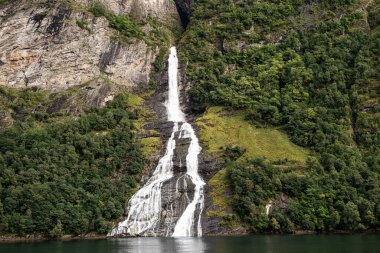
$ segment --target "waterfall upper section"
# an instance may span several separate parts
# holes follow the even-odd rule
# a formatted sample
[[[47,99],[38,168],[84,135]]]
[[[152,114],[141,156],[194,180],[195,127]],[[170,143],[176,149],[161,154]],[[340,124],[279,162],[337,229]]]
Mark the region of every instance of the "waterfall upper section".
[[[192,126],[186,120],[185,115],[182,111],[180,105],[180,91],[178,79],[178,58],[176,48],[171,47],[168,62],[168,95],[166,103],[167,121],[173,125],[172,132],[168,141],[167,141],[165,154],[159,161],[157,166],[148,180],[132,197],[129,202],[126,212],[126,219],[118,224],[109,234],[109,236],[172,236],[176,237],[185,236],[202,236],[202,225],[201,218],[204,205],[204,187],[205,183],[200,176],[198,172],[198,157],[201,151],[198,139]]]
[[[176,50],[175,46],[170,49],[170,53],[168,61],[168,99],[166,104],[168,119],[168,121],[173,122],[185,122],[185,117],[183,112],[181,111],[179,99],[178,74],[178,59]]]

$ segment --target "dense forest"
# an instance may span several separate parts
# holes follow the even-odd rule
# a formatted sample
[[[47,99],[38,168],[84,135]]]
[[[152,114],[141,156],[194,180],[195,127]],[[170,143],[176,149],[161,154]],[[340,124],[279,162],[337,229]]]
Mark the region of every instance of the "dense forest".
[[[59,86],[57,91],[42,90],[37,87],[27,87],[23,89],[11,89],[8,84],[0,83],[0,235],[22,236],[35,235],[54,238],[58,238],[64,235],[107,234],[113,226],[124,214],[126,203],[139,186],[144,169],[150,160],[148,156],[158,144],[160,137],[136,138],[137,132],[141,133],[143,118],[138,112],[144,111],[140,103],[142,99],[131,94],[129,90],[116,83],[110,81],[105,72],[88,80],[79,80],[76,86],[63,90]],[[31,7],[45,10],[35,15],[41,20],[55,12],[57,7],[82,13],[73,20],[74,25],[94,36],[93,25],[86,18],[104,18],[111,29],[110,41],[126,46],[137,40],[144,41],[151,49],[162,48],[153,67],[157,72],[162,67],[172,31],[170,26],[148,16],[138,20],[126,15],[116,14],[102,1],[90,1],[86,4],[75,1],[48,0],[44,1],[33,0],[20,1],[20,6],[26,10]],[[13,7],[18,3],[7,0],[0,0],[0,8]],[[58,14],[54,17],[61,26],[68,21]],[[114,99],[103,106],[101,101],[108,101],[107,93]],[[143,31],[148,25],[149,33]],[[145,86],[139,91],[144,93]],[[0,59],[0,66],[5,64]],[[131,108],[138,105],[139,109]]]
[[[0,88],[2,110],[11,109],[17,121],[8,129],[0,132],[0,213],[1,233],[22,235],[37,234],[58,237],[67,234],[78,235],[91,232],[106,233],[112,228],[112,221],[119,219],[124,214],[124,204],[138,186],[144,166],[144,157],[140,146],[135,139],[134,122],[137,116],[129,110],[127,96],[121,93],[104,108],[90,110],[79,115],[67,113],[46,113],[46,107],[51,102],[46,92],[30,90],[18,91]]]
[[[263,157],[238,158],[244,150],[236,146],[231,156],[231,147],[227,148],[228,164],[228,181],[233,194],[233,208],[239,217],[232,218],[243,222],[253,232],[267,231],[280,232],[291,232],[295,230],[315,230],[319,231],[372,229],[380,227],[380,75],[380,15],[380,1],[358,1],[352,0],[332,1],[278,0],[260,1],[203,0],[194,2],[191,22],[181,42],[181,57],[188,62],[188,78],[194,83],[189,93],[191,107],[194,112],[200,113],[210,106],[223,106],[228,109],[244,111],[246,120],[259,127],[274,126],[286,132],[293,142],[311,150],[312,154],[303,166],[286,165],[281,161],[271,161]],[[286,199],[286,206],[275,205],[269,216],[265,213],[265,207],[269,200]]]

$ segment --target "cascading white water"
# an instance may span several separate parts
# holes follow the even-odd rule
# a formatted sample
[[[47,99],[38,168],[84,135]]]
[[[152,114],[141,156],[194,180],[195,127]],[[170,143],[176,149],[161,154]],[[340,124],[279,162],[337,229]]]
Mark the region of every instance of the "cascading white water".
[[[187,236],[193,236],[193,229],[195,221],[195,212],[198,205],[199,205],[200,212],[197,221],[197,235],[202,237],[201,218],[201,214],[203,210],[204,200],[204,190],[203,190],[205,183],[200,176],[198,172],[198,156],[201,150],[198,139],[195,134],[194,130],[189,123],[185,122],[181,128],[181,133],[180,138],[190,138],[191,141],[186,159],[187,173],[186,175],[190,178],[193,184],[195,185],[193,201],[189,204],[180,218],[177,222],[174,230],[173,237]]]
[[[189,204],[177,222],[172,236],[176,237],[183,236],[195,236],[194,225],[197,225],[197,236],[202,236],[201,219],[204,202],[204,187],[205,183],[198,173],[198,156],[201,150],[198,139],[195,134],[194,130],[190,124],[186,122],[184,113],[180,110],[178,83],[178,61],[176,48],[172,47],[170,50],[168,74],[169,80],[169,86],[168,99],[166,105],[168,117],[168,121],[174,122],[173,130],[166,147],[166,153],[160,160],[152,176],[144,186],[134,194],[128,204],[128,217],[109,233],[109,236],[114,236],[122,234],[135,235],[145,235],[149,232],[152,233],[154,228],[160,220],[162,208],[161,203],[161,194],[163,183],[173,178],[173,157],[176,146],[175,137],[178,132],[180,138],[187,138],[191,139],[186,160],[187,172],[185,176],[189,178],[195,186],[193,199]],[[195,217],[197,208],[199,209],[198,218]]]

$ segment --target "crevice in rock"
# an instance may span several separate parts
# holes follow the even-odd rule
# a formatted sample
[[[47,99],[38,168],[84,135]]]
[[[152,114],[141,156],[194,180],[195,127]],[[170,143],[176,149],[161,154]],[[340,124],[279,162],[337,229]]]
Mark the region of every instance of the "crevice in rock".
[[[43,20],[47,15],[47,13],[45,12],[41,13],[38,13],[33,16],[32,19],[34,23],[34,26],[37,26],[36,29],[40,28],[41,24]]]
[[[23,71],[24,81],[26,88],[28,86],[29,82],[29,80],[27,76],[25,71]]]
[[[99,62],[99,65],[100,71],[104,72],[108,66],[113,64],[115,59],[120,53],[122,45],[118,42],[115,42],[115,41],[110,44],[110,47],[108,51],[101,54]]]
[[[189,25],[190,20],[191,2],[191,0],[174,0],[177,10],[181,20],[182,27],[186,30],[188,23]]]
[[[64,5],[60,5],[57,10],[57,12],[51,19],[51,21],[49,25],[46,29],[46,32],[50,34],[55,35],[59,34],[64,24],[64,20],[70,17],[72,11],[65,6]]]

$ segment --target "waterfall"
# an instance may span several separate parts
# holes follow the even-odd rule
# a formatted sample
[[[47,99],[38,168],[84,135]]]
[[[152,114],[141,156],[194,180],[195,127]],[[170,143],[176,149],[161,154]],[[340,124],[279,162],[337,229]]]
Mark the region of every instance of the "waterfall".
[[[172,234],[173,237],[188,236],[202,236],[201,217],[204,204],[204,187],[205,183],[198,173],[198,156],[201,150],[198,139],[192,126],[186,122],[184,113],[181,111],[179,99],[178,76],[178,61],[176,48],[172,47],[170,50],[168,73],[169,84],[168,97],[166,104],[167,113],[169,121],[174,123],[173,130],[166,146],[166,151],[164,156],[160,159],[158,164],[151,177],[142,188],[141,188],[133,195],[128,204],[128,214],[126,219],[118,224],[108,235],[113,236],[121,235],[140,236],[155,235],[154,230],[161,219],[162,207],[162,188],[163,184],[174,177],[173,166],[173,158],[176,147],[176,135],[178,139],[189,139],[190,143],[186,159],[186,173],[184,177],[189,178],[194,185],[194,194],[193,198],[177,221]]]
[[[177,222],[174,230],[173,237],[187,236],[193,236],[193,229],[195,221],[195,212],[198,204],[199,205],[200,213],[198,216],[197,225],[197,235],[202,237],[201,218],[201,213],[203,209],[204,201],[204,194],[203,189],[205,184],[198,172],[198,156],[201,150],[198,139],[195,134],[194,130],[191,125],[185,122],[181,128],[181,134],[180,138],[190,138],[191,141],[186,159],[187,172],[186,174],[191,180],[194,185],[195,185],[193,201],[189,204],[180,218]]]

